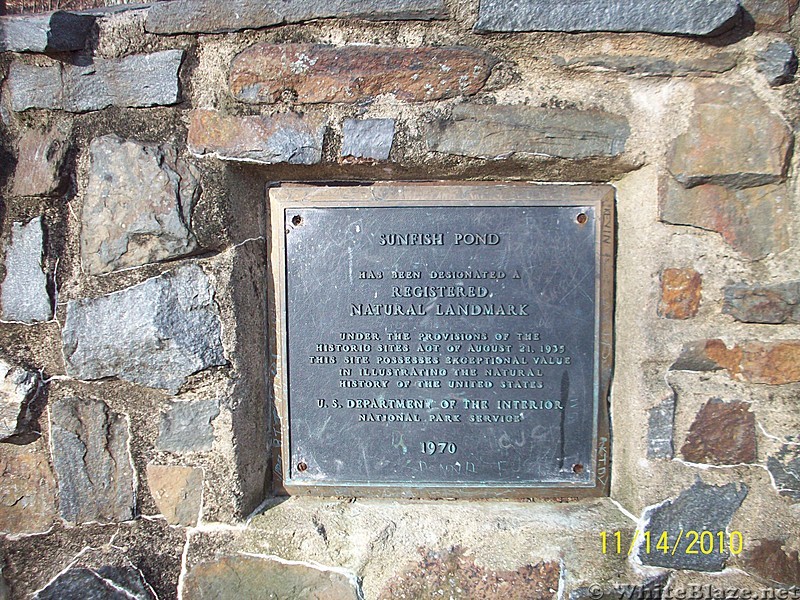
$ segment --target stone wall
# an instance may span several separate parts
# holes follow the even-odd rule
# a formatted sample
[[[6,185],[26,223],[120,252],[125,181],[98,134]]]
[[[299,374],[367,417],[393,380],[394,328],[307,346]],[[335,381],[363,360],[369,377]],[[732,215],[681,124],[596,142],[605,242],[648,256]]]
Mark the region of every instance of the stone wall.
[[[2,245],[0,325],[0,530],[1,598],[102,598],[561,598],[668,597],[699,585],[759,591],[800,585],[800,270],[796,137],[800,88],[794,78],[799,28],[795,0],[528,0],[433,0],[249,1],[176,0],[92,11],[3,18],[0,22],[0,166]],[[268,187],[289,181],[326,182],[389,180],[609,182],[617,189],[615,368],[611,402],[611,498],[575,501],[433,501],[282,497],[274,495],[267,306]],[[700,551],[679,532],[712,531],[713,552]]]

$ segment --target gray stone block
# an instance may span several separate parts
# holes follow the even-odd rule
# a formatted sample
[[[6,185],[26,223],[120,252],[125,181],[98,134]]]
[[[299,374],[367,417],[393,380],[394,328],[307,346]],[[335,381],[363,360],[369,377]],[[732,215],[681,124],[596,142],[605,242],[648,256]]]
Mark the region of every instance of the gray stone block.
[[[428,20],[445,18],[447,13],[443,0],[231,0],[221,3],[217,0],[177,0],[170,2],[155,2],[149,10],[146,22],[146,31],[161,34],[194,33],[216,33],[258,28],[324,18],[352,18],[376,21],[385,20]]]
[[[647,32],[667,34],[706,35],[718,34],[734,27],[741,20],[741,12],[738,0],[643,0],[634,2],[620,0],[481,0],[478,19],[474,27],[475,32],[508,31],[552,31],[575,32],[605,31],[618,32]]]
[[[57,578],[34,596],[34,600],[155,600],[155,597],[139,571],[131,567],[118,567],[106,566],[97,570],[81,567],[73,567],[60,574]]]
[[[732,315],[737,321],[749,323],[776,324],[795,324],[800,323],[800,279],[777,284],[763,285],[735,284],[726,287],[724,291],[724,298],[723,313]]]
[[[648,417],[648,446],[647,455],[648,459],[672,459],[674,451],[673,442],[673,435],[674,417],[676,401],[674,396],[670,396],[654,407],[649,410]]]
[[[2,320],[8,322],[16,322],[31,323],[49,321],[52,317],[51,301],[47,289],[47,279],[43,270],[43,231],[41,216],[26,223],[12,223],[11,242],[7,245],[5,259],[6,275],[0,290],[0,300],[2,300]]]
[[[378,160],[387,160],[391,149],[395,131],[395,119],[365,119],[361,120],[347,119],[343,125],[343,143],[341,155]]]
[[[776,453],[767,457],[767,466],[774,484],[779,494],[788,498],[795,502],[800,501],[800,447],[796,444],[783,444]]]
[[[709,76],[729,71],[737,66],[737,54],[728,52],[723,52],[708,58],[694,58],[690,57],[678,59],[651,56],[635,55],[602,55],[580,56],[568,60],[562,57],[553,57],[554,64],[573,70],[589,72],[606,71],[613,71],[635,76],[648,77],[682,77],[690,75]]]
[[[62,337],[67,374],[75,378],[89,380],[115,376],[128,381],[155,388],[162,388],[175,395],[188,376],[212,366],[226,364],[221,341],[221,327],[211,282],[198,265],[187,265],[124,290],[97,298],[69,302]]]
[[[18,112],[33,108],[64,110],[77,113],[103,109],[109,106],[128,107],[140,107],[161,106],[174,104],[180,100],[178,73],[183,55],[183,50],[168,50],[149,54],[133,55],[118,59],[96,59],[92,65],[80,66],[57,63],[45,66],[30,65],[19,61],[13,62],[9,70],[8,85],[13,110]]]
[[[181,453],[190,452],[211,451],[214,440],[212,422],[219,414],[219,403],[215,400],[200,400],[189,402],[177,402],[172,404],[166,413],[162,413],[156,446],[158,450]]]
[[[10,364],[0,359],[0,441],[6,441],[13,437],[30,433],[30,404],[35,402],[43,388],[40,374]],[[34,436],[39,437],[34,432]]]
[[[448,154],[479,158],[497,159],[521,154],[573,159],[617,156],[623,152],[630,132],[627,120],[623,117],[599,111],[587,111],[567,109],[546,109],[520,105],[497,105],[491,106],[464,104],[455,107],[451,118],[435,121],[427,130],[426,139],[429,150]]]
[[[53,403],[50,408],[53,463],[58,479],[60,512],[63,519],[69,522],[78,524],[96,521],[102,523],[128,521],[136,516],[134,473],[129,447],[129,424],[126,416],[112,412],[104,402],[77,398],[66,398]]]
[[[691,487],[685,490],[676,498],[665,502],[646,511],[643,519],[645,523],[644,531],[650,532],[651,544],[649,549],[643,544],[639,547],[638,557],[644,565],[678,569],[689,569],[699,571],[721,571],[730,555],[727,550],[720,552],[691,554],[686,551],[693,538],[687,532],[692,531],[699,533],[709,531],[714,535],[720,531],[725,531],[733,516],[744,500],[748,492],[747,486],[732,483],[721,486],[708,485],[698,479]],[[667,533],[670,552],[665,553],[655,547],[664,532]]]
[[[88,186],[84,195],[81,223],[81,262],[85,271],[95,275],[186,255],[196,250],[197,244],[194,234],[190,231],[192,210],[200,192],[199,175],[193,167],[181,160],[177,160],[174,147],[167,145],[160,147],[110,135],[94,139],[90,146],[90,166]]]
[[[756,63],[758,71],[766,78],[770,86],[775,87],[791,82],[797,70],[798,64],[798,60],[792,45],[782,40],[771,42],[766,49],[757,52],[756,57]]]
[[[0,51],[26,52],[56,52],[80,50],[85,47],[95,22],[95,16],[61,11],[42,14],[0,18]]]

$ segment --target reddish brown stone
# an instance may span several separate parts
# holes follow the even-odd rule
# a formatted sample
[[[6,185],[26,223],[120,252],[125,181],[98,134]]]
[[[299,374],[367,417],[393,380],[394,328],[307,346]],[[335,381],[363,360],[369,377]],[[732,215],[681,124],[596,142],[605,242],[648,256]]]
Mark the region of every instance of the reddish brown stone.
[[[560,570],[558,562],[542,562],[535,565],[525,565],[514,571],[492,571],[479,566],[459,546],[445,552],[426,551],[417,565],[411,567],[402,575],[392,580],[379,596],[379,600],[391,600],[397,598],[419,599],[438,598],[449,598],[453,600],[520,600],[558,598]]]
[[[173,525],[190,526],[196,526],[201,509],[203,480],[203,470],[199,468],[182,466],[167,466],[147,464],[147,478],[148,486],[156,504],[168,523]]]
[[[788,31],[790,20],[798,8],[798,0],[743,0],[742,4],[747,13],[752,17],[757,29],[776,31]]]
[[[800,557],[797,550],[785,552],[781,540],[760,540],[758,545],[748,552],[745,558],[747,569],[764,578],[785,585],[800,586]]]
[[[41,441],[23,446],[8,444],[0,444],[0,516],[0,531],[13,534],[45,532],[49,529],[56,517],[56,483],[47,456],[47,446]]]
[[[704,84],[696,87],[694,112],[690,120],[688,131],[675,140],[669,159],[669,169],[678,181],[688,187],[704,183],[749,187],[778,182],[785,178],[792,141],[791,130],[784,120],[746,88],[715,84]]]
[[[55,129],[47,132],[41,132],[34,130],[28,130],[21,137],[18,144],[18,160],[16,169],[12,194],[16,196],[46,196],[51,194],[59,188],[61,183],[60,172],[68,148],[66,127],[64,130]]]
[[[663,271],[661,277],[661,300],[658,311],[660,316],[672,319],[687,319],[693,317],[697,314],[701,300],[702,284],[702,276],[692,268],[668,268]]]
[[[488,55],[475,49],[456,47],[433,47],[411,48],[372,46],[336,46],[307,44],[256,44],[238,55],[231,66],[230,89],[235,98],[246,103],[274,103],[288,98],[299,103],[324,103],[339,102],[350,103],[382,94],[392,94],[406,101],[438,100],[463,95],[473,95],[482,88],[495,61]]]
[[[751,383],[778,385],[800,382],[800,340],[787,340],[772,342],[751,341],[736,345],[729,349],[722,340],[716,339],[697,342],[686,345],[677,361],[672,365],[671,370],[711,371],[726,369],[731,378]]]
[[[661,220],[670,224],[691,226],[720,233],[725,241],[746,258],[752,260],[758,260],[787,249],[790,245],[787,214],[790,204],[790,195],[785,185],[766,185],[748,189],[736,190],[717,185],[702,185],[686,190],[671,178],[665,178],[661,184],[659,193],[661,201]]]
[[[264,163],[315,164],[321,161],[322,146],[325,126],[321,120],[310,117],[302,117],[294,113],[282,113],[270,116],[249,116],[241,117],[224,115],[214,110],[192,110],[187,143],[194,154],[217,154],[220,158]]]
[[[724,403],[719,399],[711,399],[699,411],[691,427],[686,441],[681,450],[683,457],[690,462],[720,465],[747,464],[755,462],[756,458],[755,416],[749,409],[749,405],[743,402]]]

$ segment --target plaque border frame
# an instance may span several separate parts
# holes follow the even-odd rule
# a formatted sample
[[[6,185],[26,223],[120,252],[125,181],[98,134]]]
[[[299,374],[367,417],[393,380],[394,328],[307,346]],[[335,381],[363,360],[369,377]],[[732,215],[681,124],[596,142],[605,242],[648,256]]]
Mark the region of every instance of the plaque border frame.
[[[608,404],[613,367],[616,226],[615,205],[615,188],[608,184],[568,184],[505,182],[377,182],[361,185],[350,183],[345,185],[285,183],[267,189],[267,212],[270,234],[267,244],[267,258],[270,283],[267,302],[269,330],[269,387],[272,415],[272,487],[274,495],[305,495],[345,497],[505,499],[602,497],[610,494],[611,458]],[[592,486],[569,484],[559,485],[497,485],[414,483],[408,485],[386,484],[354,484],[330,482],[296,483],[287,478],[283,466],[289,464],[290,427],[288,416],[288,349],[286,299],[285,210],[292,208],[389,208],[396,207],[547,206],[595,206],[598,219],[597,231],[596,310],[597,328],[595,333],[596,373],[595,420],[593,462],[595,477]]]

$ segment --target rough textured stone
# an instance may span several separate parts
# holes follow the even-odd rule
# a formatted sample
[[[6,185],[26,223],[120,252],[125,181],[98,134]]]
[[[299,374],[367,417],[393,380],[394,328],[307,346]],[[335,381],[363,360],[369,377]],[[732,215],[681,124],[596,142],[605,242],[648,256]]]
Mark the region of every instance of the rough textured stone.
[[[13,111],[22,111],[32,108],[55,109],[78,113],[102,109],[110,106],[125,107],[146,107],[176,104],[180,98],[178,73],[183,56],[183,50],[167,50],[150,54],[133,55],[117,59],[96,58],[93,64],[86,66],[78,66],[55,62],[47,66],[31,65],[16,61],[11,64],[8,79],[8,85]]]
[[[60,189],[62,181],[60,173],[68,147],[67,139],[69,134],[65,127],[61,128],[57,127],[45,132],[41,132],[37,130],[26,130],[19,140],[17,152],[17,163],[12,192],[13,196],[49,196]]]
[[[767,80],[770,86],[776,87],[791,82],[797,70],[798,62],[795,52],[791,45],[782,40],[770,42],[766,49],[757,52],[756,57],[757,68]]]
[[[745,560],[748,571],[753,572],[765,579],[789,586],[800,586],[800,558],[798,550],[784,551],[784,545],[780,540],[762,539],[746,553]]]
[[[190,228],[192,210],[200,192],[197,171],[185,162],[176,160],[174,147],[167,145],[160,147],[110,135],[94,139],[90,146],[90,161],[89,181],[84,196],[81,221],[81,259],[84,270],[91,274],[100,274],[123,268],[147,264],[189,254],[197,248],[197,242]]]
[[[509,106],[488,106],[467,104],[455,106],[451,117],[435,121],[427,130],[426,139],[429,150],[443,153],[470,157],[495,159],[515,155],[537,155],[574,159],[598,156],[615,156],[623,153],[630,130],[626,118],[598,111],[547,109],[519,105]]]
[[[789,210],[791,196],[785,185],[768,185],[740,190],[733,190],[717,185],[702,185],[688,190],[684,189],[668,176],[662,183],[659,193],[661,198],[661,220],[670,224],[691,226],[719,233],[729,245],[749,260],[759,260],[790,248],[789,220],[783,217]]]
[[[6,246],[5,266],[6,274],[0,290],[0,299],[2,303],[2,320],[29,323],[48,321],[53,317],[51,302],[47,289],[47,279],[42,267],[44,235],[41,216],[24,224],[16,222],[12,225],[10,244]]]
[[[212,422],[219,414],[219,403],[215,400],[200,400],[198,401],[172,403],[168,411],[161,415],[159,434],[156,444],[158,450],[180,453],[209,451],[213,448],[214,436]]]
[[[702,294],[702,277],[696,270],[688,268],[668,268],[661,273],[661,298],[658,312],[661,317],[684,320],[695,316],[698,311]]]
[[[735,345],[729,349],[721,339],[711,339],[687,344],[676,362],[672,365],[671,370],[710,371],[726,369],[731,378],[751,383],[778,385],[790,383],[800,382],[800,340],[787,340],[771,342],[750,341]]]
[[[800,445],[796,444],[784,444],[775,454],[767,457],[767,467],[772,477],[773,483],[781,496],[785,496],[796,501],[800,501]]]
[[[673,394],[654,407],[649,410],[648,417],[648,446],[647,455],[648,459],[672,459],[674,450],[673,447],[673,431],[676,402]]]
[[[196,526],[200,514],[203,486],[203,470],[199,468],[179,466],[164,466],[148,464],[147,469],[147,476],[148,486],[158,509],[170,524],[184,526]]]
[[[139,571],[131,567],[125,568],[106,566],[95,571],[84,567],[71,568],[61,574],[44,589],[39,592],[34,596],[34,600],[157,600],[155,596]]]
[[[12,438],[20,436],[24,437],[31,433],[31,405],[35,403],[43,390],[43,385],[39,374],[8,363],[0,358],[0,441],[6,441]],[[34,434],[33,438],[38,437],[38,434]]]
[[[725,531],[733,515],[742,503],[748,492],[747,486],[732,483],[719,487],[706,484],[698,480],[688,489],[683,491],[678,497],[648,509],[643,516],[645,524],[644,531],[649,531],[653,540],[658,540],[664,531],[669,535],[669,548],[675,547],[677,551],[665,553],[654,550],[653,543],[648,554],[644,545],[639,548],[638,557],[643,564],[674,569],[688,569],[700,571],[722,571],[729,556],[728,551],[722,552],[690,554],[685,553],[690,540],[685,534],[678,543],[678,532],[699,531],[707,530],[712,532]]]
[[[484,86],[495,60],[479,50],[462,47],[427,47],[415,48],[363,45],[338,46],[307,44],[262,44],[252,46],[238,55],[233,61],[229,80],[231,93],[239,101],[249,103],[275,103],[287,98],[298,103],[324,103],[341,102],[352,103],[382,94],[392,94],[405,101],[427,101],[475,94]]]
[[[724,291],[724,299],[723,312],[732,316],[739,322],[769,324],[779,324],[784,323],[795,324],[800,323],[800,280],[770,285],[750,285],[742,283],[727,286]]]
[[[271,116],[251,116],[243,117],[227,116],[213,110],[194,110],[191,114],[188,142],[191,151],[198,155],[215,154],[222,159],[256,162],[268,164],[284,163],[309,165],[320,163],[325,125],[320,119],[308,116],[302,117],[294,113],[281,113]]]
[[[317,600],[357,600],[361,597],[355,576],[347,577],[339,572],[313,568],[307,565],[281,562],[273,559],[250,556],[224,556],[213,562],[201,563],[190,570],[184,581],[182,599],[187,600],[234,600],[242,598],[313,598]]]
[[[135,476],[129,449],[129,426],[128,417],[112,412],[104,402],[73,397],[60,400],[51,405],[50,409],[53,461],[58,481],[60,514],[65,521],[78,524],[92,522],[117,522],[131,520],[136,516]]]
[[[798,7],[798,0],[741,0],[743,7],[753,20],[757,29],[780,31],[788,31],[791,18],[794,14]]]
[[[97,379],[114,376],[136,383],[176,393],[188,376],[209,367],[226,364],[220,337],[221,327],[211,282],[198,265],[187,265],[127,289],[97,298],[69,302],[62,337],[67,373],[79,379]]]
[[[417,565],[412,566],[403,574],[392,580],[379,596],[379,600],[391,600],[397,598],[448,598],[454,600],[463,600],[501,598],[508,600],[517,600],[558,598],[560,568],[558,562],[544,562],[533,565],[528,564],[516,570],[494,571],[480,567],[462,548],[456,547],[444,552],[426,551]]]
[[[707,84],[696,87],[694,111],[687,131],[676,138],[670,155],[668,168],[678,181],[689,187],[704,183],[750,187],[781,181],[786,173],[792,141],[791,130],[783,119],[746,88],[719,84]]]
[[[312,19],[335,18],[351,18],[377,21],[382,20],[428,20],[445,18],[447,13],[443,0],[311,0],[228,0],[222,5],[216,0],[179,0],[166,3],[156,3],[149,9],[145,26],[147,31],[162,34],[189,33],[217,33],[307,21]]]
[[[654,56],[615,56],[611,55],[581,56],[567,60],[561,57],[554,58],[554,64],[578,71],[612,71],[647,77],[669,77],[695,75],[700,76],[710,76],[729,71],[737,65],[737,56],[733,53],[723,52],[708,58],[689,58],[677,60]]]
[[[346,119],[343,126],[343,142],[341,155],[345,157],[350,156],[357,158],[364,158],[378,160],[388,160],[395,132],[395,119],[366,119],[362,120]]]
[[[478,20],[474,28],[476,32],[503,31],[555,31],[574,32],[589,31],[644,32],[671,34],[706,35],[719,33],[734,27],[740,19],[739,2],[734,0],[650,0],[632,3],[621,0],[552,0],[548,2],[509,2],[502,0],[481,0]]]
[[[0,51],[27,52],[56,52],[82,50],[86,45],[95,22],[95,17],[91,15],[58,11],[49,13],[16,17],[3,17],[0,21]]]
[[[56,502],[56,482],[48,460],[48,448],[42,441],[22,446],[7,444],[0,445],[0,517],[0,532],[15,534],[45,532],[51,527],[57,515]]]
[[[750,410],[750,405],[743,402],[725,402],[716,398],[710,400],[701,408],[692,424],[686,441],[681,449],[681,453],[688,462],[722,465],[750,464],[756,461],[756,439],[755,416]]]

